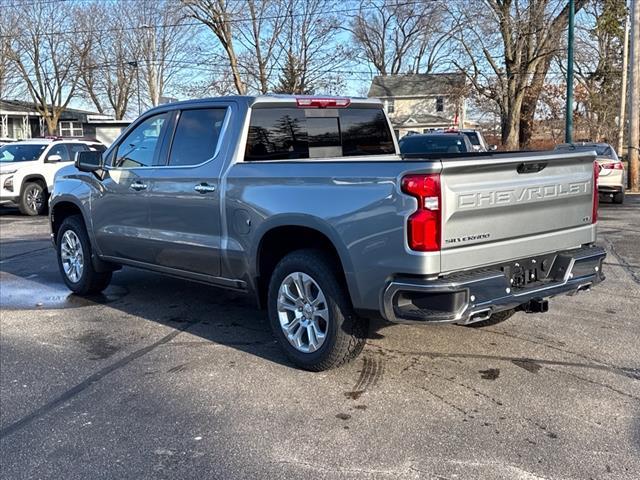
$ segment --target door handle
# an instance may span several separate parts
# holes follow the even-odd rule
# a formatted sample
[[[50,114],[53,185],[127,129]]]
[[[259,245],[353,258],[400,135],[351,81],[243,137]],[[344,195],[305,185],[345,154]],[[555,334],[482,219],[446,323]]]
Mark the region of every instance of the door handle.
[[[130,185],[130,189],[137,191],[140,191],[145,190],[148,188],[147,184],[144,184],[140,182],[135,182]]]
[[[199,193],[203,194],[213,192],[215,192],[216,188],[214,185],[210,185],[206,183],[202,183],[195,186],[193,189]]]

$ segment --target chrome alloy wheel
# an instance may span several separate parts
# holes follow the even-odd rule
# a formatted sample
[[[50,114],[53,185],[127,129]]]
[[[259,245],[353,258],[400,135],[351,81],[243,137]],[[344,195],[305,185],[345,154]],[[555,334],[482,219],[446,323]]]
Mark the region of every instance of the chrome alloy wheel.
[[[60,253],[63,267],[65,274],[70,281],[74,283],[78,282],[82,275],[84,267],[84,255],[81,243],[76,233],[71,230],[67,230],[63,235],[60,246]]]
[[[29,187],[26,193],[26,204],[31,210],[35,212],[39,212],[41,210],[44,200],[43,190],[36,185]]]
[[[317,351],[325,341],[328,330],[329,320],[328,306],[323,292],[313,278],[303,272],[293,272],[282,281],[278,293],[277,307],[280,324],[285,335],[290,344],[299,351],[305,353],[311,353]]]

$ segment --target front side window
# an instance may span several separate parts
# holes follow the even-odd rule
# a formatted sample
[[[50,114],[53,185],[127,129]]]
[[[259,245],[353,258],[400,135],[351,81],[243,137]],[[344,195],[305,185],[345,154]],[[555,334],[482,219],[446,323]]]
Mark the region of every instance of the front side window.
[[[220,135],[226,112],[224,108],[185,110],[180,114],[171,149],[169,165],[176,166],[198,165],[212,158],[216,149]]]
[[[50,149],[47,155],[47,160],[53,156],[59,156],[62,162],[67,162],[71,160],[67,148],[64,144],[56,144]]]
[[[38,160],[48,145],[42,144],[9,144],[4,146],[0,147],[0,162],[3,163],[15,162],[32,161]]]
[[[83,128],[81,123],[74,121],[61,121],[59,124],[59,132],[60,136],[67,137],[83,137]]]
[[[132,130],[123,140],[118,147],[113,161],[112,166],[118,168],[125,168],[148,167],[155,164],[161,144],[160,140],[166,128],[170,113],[165,112],[146,119]]]
[[[394,154],[395,150],[390,129],[382,109],[372,108],[357,108],[317,110],[307,110],[293,107],[254,109],[251,118],[245,156],[246,161],[322,158],[362,155]]]

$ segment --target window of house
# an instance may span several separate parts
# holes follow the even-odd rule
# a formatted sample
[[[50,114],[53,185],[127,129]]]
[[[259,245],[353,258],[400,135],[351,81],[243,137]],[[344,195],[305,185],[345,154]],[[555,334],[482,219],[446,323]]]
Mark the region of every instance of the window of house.
[[[395,103],[394,99],[390,99],[388,100],[387,101],[387,113],[394,113],[395,109]]]
[[[83,137],[83,128],[81,123],[76,121],[60,121],[59,124],[59,132],[60,136],[65,137]]]
[[[176,166],[198,165],[212,158],[215,153],[226,112],[225,108],[184,110],[180,114],[171,150],[169,165]]]
[[[436,111],[439,112],[443,112],[444,110],[444,98],[440,97],[437,97],[436,100]]]

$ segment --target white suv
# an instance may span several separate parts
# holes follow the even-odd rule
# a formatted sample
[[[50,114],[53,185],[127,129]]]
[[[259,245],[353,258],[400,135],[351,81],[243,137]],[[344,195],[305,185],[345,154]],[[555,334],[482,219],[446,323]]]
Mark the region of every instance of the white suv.
[[[74,161],[77,153],[81,151],[94,150],[104,151],[105,147],[101,143],[90,141],[54,138],[52,139],[35,139],[15,142],[0,146],[0,205],[14,205],[19,207],[21,213],[28,215],[39,215],[46,212],[48,193],[52,188],[56,171]]]

